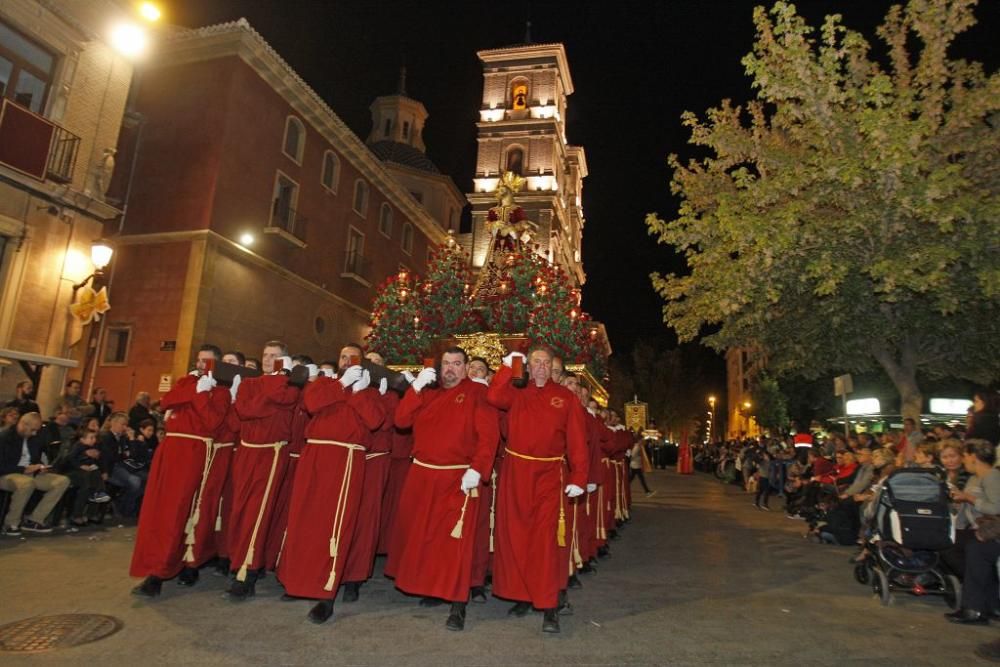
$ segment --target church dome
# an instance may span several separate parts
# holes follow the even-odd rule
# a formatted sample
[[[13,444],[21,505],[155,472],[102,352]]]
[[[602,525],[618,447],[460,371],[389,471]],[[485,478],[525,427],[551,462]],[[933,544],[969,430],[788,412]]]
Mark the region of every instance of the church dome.
[[[421,151],[409,145],[389,140],[384,140],[369,144],[369,148],[376,157],[385,162],[390,162],[435,174],[441,173],[431,160]]]

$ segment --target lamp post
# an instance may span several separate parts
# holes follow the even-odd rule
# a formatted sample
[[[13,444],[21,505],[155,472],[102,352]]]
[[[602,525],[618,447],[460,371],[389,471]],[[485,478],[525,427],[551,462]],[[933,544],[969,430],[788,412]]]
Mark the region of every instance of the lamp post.
[[[709,416],[709,420],[707,432],[707,436],[708,442],[711,442],[713,433],[715,418],[715,405],[716,399],[714,395],[710,395],[708,398],[708,402],[710,407]]]
[[[748,435],[750,435],[750,431],[751,415],[750,410],[752,406],[751,401],[744,401],[742,405],[743,409],[743,415],[745,422],[745,427],[744,432]]]

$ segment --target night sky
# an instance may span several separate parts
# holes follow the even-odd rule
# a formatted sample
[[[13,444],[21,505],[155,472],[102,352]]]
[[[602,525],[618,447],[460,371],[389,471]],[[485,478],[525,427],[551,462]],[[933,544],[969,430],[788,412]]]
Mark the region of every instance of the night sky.
[[[584,308],[607,325],[615,352],[625,355],[638,337],[674,339],[661,320],[661,303],[650,287],[648,273],[681,269],[672,253],[649,238],[642,220],[652,210],[669,219],[678,207],[669,192],[668,153],[691,156],[679,118],[684,109],[701,113],[724,98],[745,101],[752,92],[739,60],[752,49],[752,10],[761,0],[654,0],[611,2],[412,2],[377,0],[294,0],[166,0],[166,21],[192,27],[245,18],[364,140],[371,128],[368,107],[376,96],[394,93],[400,65],[406,61],[408,95],[423,102],[430,115],[424,135],[430,158],[466,192],[471,191],[476,150],[475,130],[482,89],[482,70],[475,51],[524,42],[526,18],[532,21],[532,42],[564,42],[576,92],[568,100],[568,141],[585,147],[590,175],[584,182],[584,258],[588,279],[584,292]],[[827,13],[841,12],[848,26],[862,31],[878,47],[874,32],[892,3],[881,0],[796,2],[800,12],[816,27]],[[1000,2],[988,0],[975,10],[980,22],[956,44],[955,53],[995,65],[997,58],[993,37],[1000,33]]]

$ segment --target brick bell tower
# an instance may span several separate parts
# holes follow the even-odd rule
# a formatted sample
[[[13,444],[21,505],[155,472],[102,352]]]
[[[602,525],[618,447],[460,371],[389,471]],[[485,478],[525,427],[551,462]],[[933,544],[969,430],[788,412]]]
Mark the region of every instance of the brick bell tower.
[[[472,233],[461,240],[471,252],[473,265],[482,267],[490,240],[485,224],[489,208],[496,205],[496,192],[501,174],[509,170],[525,178],[525,185],[515,198],[535,226],[533,242],[538,252],[565,270],[579,288],[585,281],[581,249],[584,220],[582,205],[582,179],[588,175],[584,149],[567,143],[565,123],[567,98],[574,90],[563,44],[551,44],[526,44],[477,52],[484,71],[483,94],[477,131],[478,153],[473,192],[466,195],[472,206]]]

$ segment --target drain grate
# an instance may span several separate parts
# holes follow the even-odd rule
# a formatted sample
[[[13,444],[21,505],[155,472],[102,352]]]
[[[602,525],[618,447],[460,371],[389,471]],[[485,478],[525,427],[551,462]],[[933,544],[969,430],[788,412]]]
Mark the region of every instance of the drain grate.
[[[68,648],[104,639],[120,630],[124,626],[121,620],[110,616],[91,614],[64,614],[60,615],[33,617],[14,622],[0,627],[0,652],[42,652]]]

